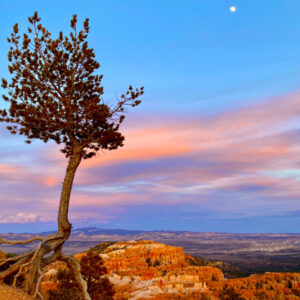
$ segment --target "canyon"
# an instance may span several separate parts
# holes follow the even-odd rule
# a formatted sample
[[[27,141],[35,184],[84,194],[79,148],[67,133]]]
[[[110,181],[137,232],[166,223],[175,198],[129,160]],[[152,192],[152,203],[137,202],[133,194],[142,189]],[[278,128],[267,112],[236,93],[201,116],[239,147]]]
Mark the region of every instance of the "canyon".
[[[148,231],[113,230],[94,228],[75,229],[64,249],[64,253],[73,254],[79,261],[86,254],[87,248],[97,252],[104,262],[109,280],[113,283],[116,293],[114,299],[118,300],[129,299],[133,300],[150,299],[207,299],[211,300],[224,299],[229,295],[235,295],[233,299],[300,299],[300,234],[240,234],[193,232],[159,231]],[[47,274],[42,283],[42,288],[45,293],[50,290],[56,288],[55,278],[57,270],[65,267],[63,263],[57,262],[46,270]],[[26,246],[13,246],[1,245],[0,259],[4,257],[5,253],[22,253],[36,246],[34,243]],[[0,234],[1,237],[14,240],[31,238],[33,234],[11,234]],[[0,300],[3,291],[14,293],[6,286],[0,286]]]
[[[183,247],[186,253],[205,259],[224,262],[237,267],[241,272],[234,272],[241,276],[248,276],[254,273],[275,272],[300,272],[300,234],[248,234],[205,232],[177,231],[146,231],[114,229],[104,229],[93,227],[88,228],[74,229],[71,236],[64,246],[64,253],[69,254],[76,254],[103,242],[113,242],[135,240],[152,240],[177,247]],[[19,246],[1,245],[0,249],[7,253],[23,253],[36,246],[34,243],[26,246],[17,245]],[[35,234],[12,234],[0,234],[0,237],[13,240],[20,240],[30,238]],[[53,232],[41,233],[45,235]]]
[[[189,254],[185,254],[182,247],[176,247],[152,241],[142,240],[134,241],[99,244],[92,248],[93,251],[97,252],[102,259],[107,269],[109,279],[114,285],[116,292],[114,299],[118,300],[125,299],[135,300],[150,299],[208,299],[213,300],[222,299],[222,295],[228,292],[234,293],[243,299],[300,299],[300,273],[273,273],[257,274],[243,278],[227,279],[218,267],[197,265],[198,261]],[[57,269],[65,267],[59,263],[54,263],[47,271],[47,276],[42,284],[42,288],[44,292],[55,287],[54,279]],[[80,261],[86,252],[75,254],[75,258]]]

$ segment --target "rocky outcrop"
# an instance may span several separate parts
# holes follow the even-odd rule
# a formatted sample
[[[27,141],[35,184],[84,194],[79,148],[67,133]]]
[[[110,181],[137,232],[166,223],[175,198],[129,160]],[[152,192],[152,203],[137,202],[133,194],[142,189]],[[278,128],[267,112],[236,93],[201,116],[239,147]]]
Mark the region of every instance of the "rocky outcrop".
[[[117,292],[114,299],[142,299],[163,297],[169,295],[189,295],[195,293],[205,292],[207,289],[207,282],[212,281],[221,281],[225,279],[220,269],[208,266],[191,266],[187,263],[183,248],[170,246],[152,241],[131,241],[129,242],[122,242],[116,243],[106,248],[99,254],[102,258],[108,270],[110,281],[115,285]],[[84,254],[75,255],[79,261]]]
[[[225,279],[223,273],[219,268],[211,266],[199,266],[195,265],[199,261],[194,261],[193,257],[184,254],[183,248],[170,246],[164,244],[151,241],[131,241],[116,243],[107,247],[100,247],[98,252],[108,270],[109,275],[109,279],[115,286],[116,293],[114,297],[115,300],[127,299],[131,300],[154,299],[173,299],[208,299],[212,300],[223,299],[238,299],[242,298],[247,300],[274,299],[284,299],[293,300],[300,299],[300,273],[268,273],[257,275],[253,275],[245,278],[229,279]],[[55,277],[55,270],[66,267],[57,262],[53,266],[46,270],[46,275],[42,284],[43,290],[46,291],[54,288],[53,281]],[[80,261],[85,253],[74,255]],[[235,298],[228,298],[226,293],[236,294]]]
[[[186,266],[185,257],[184,253],[183,248],[170,246],[161,243],[157,243],[152,241],[133,241],[129,242],[119,242],[112,245],[107,248],[102,252],[102,256],[106,261],[106,266],[110,274],[111,272],[119,271],[131,269],[136,270],[141,268],[145,268],[161,266],[174,265],[182,267]]]
[[[46,266],[43,271],[44,271],[45,274],[42,282],[40,287],[43,295],[47,295],[48,292],[55,289],[57,285],[56,275],[59,269],[67,269],[67,265],[64,262],[58,261],[55,262]]]
[[[210,282],[208,286],[209,292],[213,299],[219,299],[221,294],[223,293],[226,288],[231,288],[243,298],[247,300],[256,299],[300,299],[300,273],[267,273],[263,274],[257,274],[244,278],[226,280],[221,283],[219,282]]]
[[[215,300],[219,299],[231,288],[239,295],[245,299],[288,299],[292,300],[296,299],[300,299],[300,288],[299,284],[300,274],[294,273],[269,273],[261,275],[255,275],[245,278],[226,280],[221,270],[218,268],[210,266],[194,266],[197,262],[193,261],[193,257],[184,254],[183,248],[169,246],[151,241],[131,241],[129,242],[119,242],[108,247],[99,254],[103,259],[109,271],[109,278],[116,288],[117,292],[115,299],[129,299],[133,300],[144,299],[206,299]]]

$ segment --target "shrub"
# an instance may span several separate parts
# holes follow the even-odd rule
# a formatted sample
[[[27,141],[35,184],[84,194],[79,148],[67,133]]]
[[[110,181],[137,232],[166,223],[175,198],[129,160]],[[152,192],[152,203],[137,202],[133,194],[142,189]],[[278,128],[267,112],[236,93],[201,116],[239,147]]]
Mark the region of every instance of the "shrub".
[[[220,295],[220,299],[223,300],[245,300],[240,294],[236,292],[236,291],[233,287],[229,287],[226,285],[225,285]]]
[[[87,283],[89,295],[90,295],[92,300],[112,300],[115,293],[113,286],[110,282],[108,278],[103,276],[108,273],[103,263],[102,258],[96,253],[92,251],[88,251],[87,255],[83,256],[80,263],[81,267],[81,273],[83,277]],[[74,279],[72,272],[68,270],[59,270],[57,276],[58,284],[56,289],[52,291],[49,291],[49,300],[81,300],[81,293]]]

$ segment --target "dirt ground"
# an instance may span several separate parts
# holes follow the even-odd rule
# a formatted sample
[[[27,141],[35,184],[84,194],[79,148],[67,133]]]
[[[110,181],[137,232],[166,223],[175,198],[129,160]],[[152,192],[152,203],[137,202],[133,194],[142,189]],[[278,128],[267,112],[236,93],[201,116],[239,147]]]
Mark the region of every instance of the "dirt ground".
[[[22,291],[18,290],[14,290],[14,289],[6,285],[0,284],[0,300],[33,300],[33,298],[27,295]]]

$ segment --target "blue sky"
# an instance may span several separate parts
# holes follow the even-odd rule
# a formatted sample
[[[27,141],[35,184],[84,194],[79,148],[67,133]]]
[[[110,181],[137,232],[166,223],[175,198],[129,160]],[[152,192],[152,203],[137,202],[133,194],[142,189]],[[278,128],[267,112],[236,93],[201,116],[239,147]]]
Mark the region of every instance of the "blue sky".
[[[71,202],[71,219],[75,227],[84,226],[97,226],[109,228],[160,229],[242,232],[299,232],[300,224],[299,181],[300,149],[299,145],[300,81],[300,2],[295,0],[249,1],[227,0],[198,0],[180,1],[154,0],[56,1],[0,1],[1,18],[0,23],[0,54],[1,76],[7,77],[7,57],[8,45],[6,41],[14,23],[18,22],[21,30],[28,27],[27,17],[37,10],[42,18],[42,23],[54,34],[60,31],[68,32],[70,17],[77,13],[80,24],[87,16],[90,20],[89,45],[93,47],[101,66],[106,101],[113,103],[115,95],[120,95],[129,85],[146,87],[142,105],[130,113],[123,130],[128,142],[123,150],[102,154],[81,166],[77,175]],[[0,147],[0,208],[0,231],[34,231],[54,229],[58,198],[66,162],[54,144],[43,145],[38,141],[27,147],[21,137],[11,137],[2,125],[0,132],[2,140]],[[236,12],[232,13],[229,8],[236,5]]]

